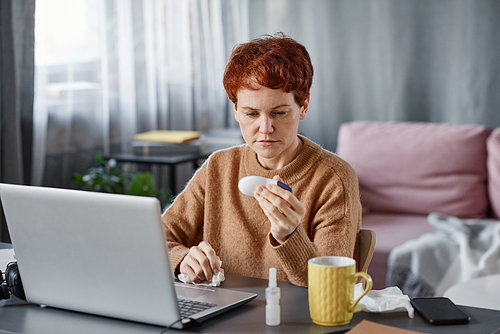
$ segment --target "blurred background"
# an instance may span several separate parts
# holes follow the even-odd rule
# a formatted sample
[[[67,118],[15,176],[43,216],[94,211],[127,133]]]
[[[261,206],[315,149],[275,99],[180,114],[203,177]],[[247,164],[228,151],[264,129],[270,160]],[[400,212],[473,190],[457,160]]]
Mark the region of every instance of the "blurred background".
[[[204,133],[220,129],[238,129],[222,84],[224,66],[234,46],[264,34],[283,32],[300,42],[309,50],[315,70],[309,112],[298,131],[331,151],[335,151],[338,128],[343,122],[358,120],[445,122],[463,124],[481,124],[492,128],[500,126],[500,2],[494,0],[202,0],[22,0],[1,0],[2,49],[0,54],[1,94],[0,181],[71,188],[74,173],[83,173],[95,164],[95,156],[129,151],[135,134],[151,130],[195,130]],[[180,184],[186,183],[195,167],[180,170]]]

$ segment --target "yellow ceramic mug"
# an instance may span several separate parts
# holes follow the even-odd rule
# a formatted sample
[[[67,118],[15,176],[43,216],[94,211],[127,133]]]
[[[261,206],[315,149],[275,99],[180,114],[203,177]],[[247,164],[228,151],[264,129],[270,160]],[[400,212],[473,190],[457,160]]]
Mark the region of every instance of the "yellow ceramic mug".
[[[356,263],[354,259],[346,257],[328,256],[312,258],[308,262],[308,291],[310,315],[314,323],[324,326],[338,326],[346,324],[350,322],[353,316],[353,310],[359,301],[372,287],[372,279],[367,273],[361,272],[355,272],[356,268]],[[359,276],[364,277],[367,283],[364,292],[357,300],[353,301],[355,280]]]

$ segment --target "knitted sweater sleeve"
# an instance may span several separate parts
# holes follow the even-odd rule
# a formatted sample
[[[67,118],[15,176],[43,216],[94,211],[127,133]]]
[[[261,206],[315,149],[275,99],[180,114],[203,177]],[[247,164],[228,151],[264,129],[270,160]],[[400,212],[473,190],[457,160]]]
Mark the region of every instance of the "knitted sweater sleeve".
[[[178,195],[172,205],[163,214],[162,219],[165,229],[172,269],[176,277],[179,273],[180,264],[184,257],[188,254],[190,247],[197,245],[203,240],[204,195],[205,191],[204,184],[206,169],[203,165],[194,175],[182,193]]]
[[[306,182],[308,191],[302,190],[305,194],[301,200],[307,209],[301,223],[285,242],[281,245],[269,234],[270,242],[276,253],[290,282],[300,286],[307,286],[307,263],[309,259],[319,256],[340,256],[353,257],[356,240],[361,224],[361,208],[357,178],[353,170],[342,162],[342,168],[337,169],[332,177],[323,178],[317,174],[310,175],[311,179]]]

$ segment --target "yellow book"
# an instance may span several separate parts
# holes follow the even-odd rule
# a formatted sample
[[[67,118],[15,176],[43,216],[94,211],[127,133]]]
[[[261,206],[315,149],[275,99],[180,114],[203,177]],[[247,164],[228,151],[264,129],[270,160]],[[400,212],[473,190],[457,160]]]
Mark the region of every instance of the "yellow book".
[[[134,136],[134,140],[143,141],[159,142],[180,144],[195,140],[200,137],[200,133],[197,131],[182,131],[160,130],[155,131],[151,131],[137,134]]]

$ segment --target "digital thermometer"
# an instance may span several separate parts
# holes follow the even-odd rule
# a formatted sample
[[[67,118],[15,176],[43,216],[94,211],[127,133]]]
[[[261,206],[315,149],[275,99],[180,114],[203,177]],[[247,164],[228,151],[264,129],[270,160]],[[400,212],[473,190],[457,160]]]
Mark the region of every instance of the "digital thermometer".
[[[267,185],[272,184],[276,185],[288,191],[292,192],[292,188],[282,182],[272,179],[270,179],[258,176],[248,176],[243,178],[239,181],[238,186],[239,190],[244,194],[248,196],[253,196],[257,188],[260,186],[266,187]]]

